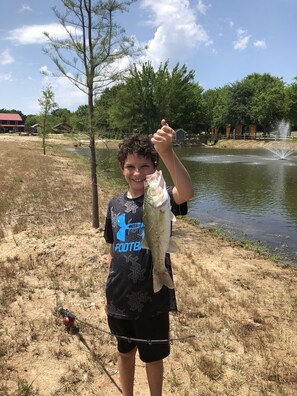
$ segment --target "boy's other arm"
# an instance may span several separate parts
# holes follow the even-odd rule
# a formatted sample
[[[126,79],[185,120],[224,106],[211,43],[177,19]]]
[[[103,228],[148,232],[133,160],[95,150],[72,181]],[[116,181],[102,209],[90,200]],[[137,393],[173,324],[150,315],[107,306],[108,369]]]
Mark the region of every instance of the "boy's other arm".
[[[190,176],[188,172],[175,153],[172,147],[173,140],[175,135],[175,131],[170,127],[167,124],[165,120],[162,120],[162,128],[160,129],[153,135],[152,142],[154,144],[155,148],[169,172],[172,179],[174,185],[173,190],[173,196],[176,203],[179,204],[186,202],[193,197],[194,194],[192,182]]]

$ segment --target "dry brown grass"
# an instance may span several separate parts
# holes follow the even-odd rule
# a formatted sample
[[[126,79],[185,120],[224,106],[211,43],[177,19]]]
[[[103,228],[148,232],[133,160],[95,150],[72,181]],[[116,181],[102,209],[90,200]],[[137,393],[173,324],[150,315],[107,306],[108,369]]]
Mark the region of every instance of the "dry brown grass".
[[[60,146],[49,148],[45,157],[42,152],[41,143],[23,136],[19,141],[0,141],[0,170],[3,180],[1,184],[0,207],[1,230],[0,237],[0,396],[17,395],[65,396],[70,395],[120,395],[115,340],[78,322],[80,333],[71,334],[65,330],[56,307],[62,306],[71,310],[79,317],[107,329],[104,307],[104,287],[107,274],[105,259],[107,250],[101,231],[97,232],[91,228],[89,176],[88,168]],[[180,250],[173,258],[179,313],[171,318],[171,334],[173,338],[195,333],[196,338],[173,344],[171,355],[165,362],[164,395],[233,396],[294,396],[297,388],[297,272],[292,268],[281,268],[249,251],[233,246],[213,235],[178,220],[174,234]],[[137,360],[135,395],[144,396],[149,395],[143,364]],[[102,222],[108,198],[112,195],[107,186],[101,186],[100,193]]]

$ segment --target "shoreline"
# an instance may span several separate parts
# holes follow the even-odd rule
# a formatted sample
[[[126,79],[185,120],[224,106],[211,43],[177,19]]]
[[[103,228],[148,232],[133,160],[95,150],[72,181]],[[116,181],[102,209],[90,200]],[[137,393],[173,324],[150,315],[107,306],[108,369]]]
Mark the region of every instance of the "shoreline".
[[[219,140],[217,144],[211,147],[222,148],[226,148],[230,149],[234,148],[239,149],[263,149],[276,148],[284,144],[290,149],[297,151],[297,141],[287,141],[265,140],[235,140],[229,139],[231,140]]]
[[[222,139],[217,141],[215,145],[199,144],[199,146],[208,149],[218,149],[216,148],[225,149],[267,149],[271,147],[277,147],[285,144],[290,149],[297,151],[297,140],[259,140],[237,139]],[[49,144],[51,143],[65,145],[69,145],[76,148],[80,140],[83,145],[88,145],[89,140],[85,138],[81,140],[74,136],[55,135],[51,134],[45,141]],[[14,134],[0,134],[0,141],[8,141],[13,142],[24,141],[22,142],[31,141],[36,142],[41,141],[41,137],[29,135],[29,136]],[[112,148],[117,148],[121,140],[107,139],[97,139],[95,144],[101,147],[106,147],[106,145]]]

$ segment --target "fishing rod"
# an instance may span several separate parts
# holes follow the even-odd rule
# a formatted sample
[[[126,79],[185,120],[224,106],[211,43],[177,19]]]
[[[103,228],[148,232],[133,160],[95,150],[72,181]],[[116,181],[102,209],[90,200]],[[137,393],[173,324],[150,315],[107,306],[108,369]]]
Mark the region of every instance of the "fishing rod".
[[[140,339],[131,337],[117,335],[113,333],[95,325],[82,320],[73,313],[66,309],[62,307],[58,307],[58,311],[63,318],[63,322],[66,327],[70,330],[74,325],[75,320],[85,325],[110,336],[125,340],[130,343],[134,342],[135,343],[139,343],[151,345],[158,344],[171,344],[178,341],[182,341],[197,337],[194,335],[189,335],[181,337],[157,340]]]

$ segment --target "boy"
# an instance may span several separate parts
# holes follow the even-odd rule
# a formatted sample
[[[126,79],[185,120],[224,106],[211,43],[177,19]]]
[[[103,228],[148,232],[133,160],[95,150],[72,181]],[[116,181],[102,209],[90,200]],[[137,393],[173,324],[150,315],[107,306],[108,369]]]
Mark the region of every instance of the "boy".
[[[170,174],[175,186],[168,188],[173,213],[177,215],[184,215],[187,211],[187,202],[193,195],[193,189],[190,177],[187,171],[173,151],[172,144],[175,133],[162,119],[162,127],[153,135],[152,139],[144,135],[136,134],[125,139],[119,147],[118,157],[123,175],[128,185],[128,191],[115,197],[110,201],[107,214],[104,235],[107,243],[112,243],[108,260],[110,269],[107,281],[106,288],[108,322],[112,334],[144,340],[167,340],[169,336],[169,311],[176,311],[175,292],[165,286],[157,293],[153,293],[152,268],[152,262],[149,250],[141,249],[141,243],[143,236],[143,214],[144,182],[147,175],[154,173],[158,165],[158,155],[162,159]],[[135,367],[135,356],[137,349],[141,360],[145,362],[147,375],[151,396],[161,396],[163,379],[163,359],[169,355],[170,351],[169,343],[160,344],[136,343],[118,338],[118,345],[119,357],[118,364],[123,396],[133,396],[133,390]],[[166,266],[172,278],[170,258],[168,253],[166,259]]]

